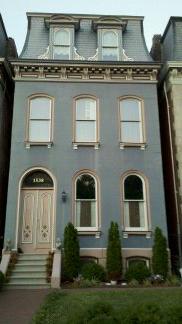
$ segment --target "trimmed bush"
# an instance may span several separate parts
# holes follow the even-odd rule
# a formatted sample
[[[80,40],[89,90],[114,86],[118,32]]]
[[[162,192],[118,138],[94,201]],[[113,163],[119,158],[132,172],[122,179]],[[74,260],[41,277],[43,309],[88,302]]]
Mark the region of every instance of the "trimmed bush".
[[[77,231],[74,227],[72,223],[67,223],[69,224],[65,227],[64,234],[64,273],[66,277],[68,280],[72,280],[78,276],[78,274],[80,266],[79,247],[79,243],[77,235]]]
[[[106,277],[106,274],[104,268],[100,265],[93,262],[85,264],[84,264],[81,270],[81,273],[84,279],[92,280],[93,279],[99,281],[105,281]]]
[[[120,279],[122,272],[122,263],[121,248],[121,244],[118,226],[118,224],[114,222],[111,222],[111,223],[108,234],[108,240],[107,253],[106,266],[108,277],[111,280],[116,280]]]
[[[125,277],[128,282],[132,281],[134,279],[141,283],[150,276],[150,271],[145,264],[141,263],[137,263],[135,264],[131,264],[127,270],[125,274]]]
[[[159,274],[166,278],[168,273],[168,259],[167,242],[165,237],[163,234],[161,229],[157,227],[156,226],[154,237],[153,254],[152,261],[152,265],[153,273],[155,274]]]
[[[5,278],[4,274],[0,271],[0,290],[1,290],[5,282]]]

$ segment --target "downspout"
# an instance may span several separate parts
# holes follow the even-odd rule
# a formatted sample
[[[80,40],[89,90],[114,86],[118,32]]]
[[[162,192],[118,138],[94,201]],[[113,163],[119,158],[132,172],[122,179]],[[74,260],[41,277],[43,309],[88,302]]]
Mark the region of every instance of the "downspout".
[[[177,219],[177,230],[178,240],[179,258],[179,264],[181,269],[182,267],[182,257],[181,240],[180,225],[179,218],[179,214],[177,196],[177,190],[175,174],[174,159],[173,155],[172,142],[172,135],[170,119],[170,112],[169,114],[170,108],[169,101],[168,99],[166,87],[166,82],[164,82],[164,91],[167,107],[168,126],[169,132],[170,149],[172,165],[173,181],[175,196],[176,213]]]

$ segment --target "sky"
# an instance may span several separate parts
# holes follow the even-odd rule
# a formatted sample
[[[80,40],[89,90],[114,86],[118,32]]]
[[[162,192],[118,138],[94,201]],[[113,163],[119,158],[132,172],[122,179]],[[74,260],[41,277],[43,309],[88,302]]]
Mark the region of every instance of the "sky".
[[[116,15],[125,15],[144,16],[144,33],[148,49],[150,50],[152,42],[152,38],[154,34],[163,34],[164,31],[170,16],[182,16],[182,0],[114,0],[48,0],[0,0],[0,10],[8,36],[14,38],[19,53],[21,52],[25,40],[27,29],[27,23],[26,12],[38,12],[61,13],[74,13],[93,14]]]

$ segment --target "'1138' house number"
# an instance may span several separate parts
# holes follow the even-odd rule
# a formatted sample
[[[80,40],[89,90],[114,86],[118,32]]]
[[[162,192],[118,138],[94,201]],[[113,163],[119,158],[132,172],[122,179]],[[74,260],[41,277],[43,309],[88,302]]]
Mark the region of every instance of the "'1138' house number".
[[[33,183],[43,183],[44,182],[44,178],[33,178]]]

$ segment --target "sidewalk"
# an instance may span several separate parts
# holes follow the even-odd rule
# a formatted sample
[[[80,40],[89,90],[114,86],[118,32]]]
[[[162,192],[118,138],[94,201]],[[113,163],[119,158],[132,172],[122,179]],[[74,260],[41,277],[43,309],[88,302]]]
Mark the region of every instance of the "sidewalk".
[[[52,290],[48,289],[33,289],[35,290],[29,289],[7,289],[9,290],[4,290],[0,292],[0,324],[30,324],[32,317],[39,307],[43,302],[46,296]]]

